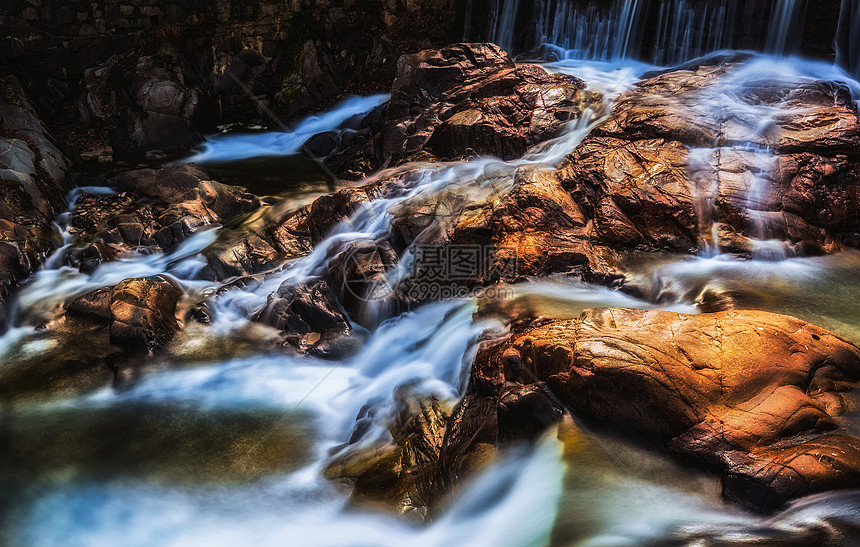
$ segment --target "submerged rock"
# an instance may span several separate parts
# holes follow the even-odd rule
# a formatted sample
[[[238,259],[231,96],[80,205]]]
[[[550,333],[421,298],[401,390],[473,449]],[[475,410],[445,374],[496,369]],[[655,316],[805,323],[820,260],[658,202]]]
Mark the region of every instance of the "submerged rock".
[[[481,356],[475,369],[503,371],[504,380],[530,384],[544,379],[556,397],[585,417],[701,461],[704,465],[722,469],[724,495],[764,511],[779,507],[790,499],[833,488],[860,487],[860,440],[848,434],[840,417],[852,407],[850,392],[860,382],[860,348],[827,331],[788,316],[753,311],[687,315],[672,312],[603,308],[584,311],[578,319],[551,323],[527,330]]]

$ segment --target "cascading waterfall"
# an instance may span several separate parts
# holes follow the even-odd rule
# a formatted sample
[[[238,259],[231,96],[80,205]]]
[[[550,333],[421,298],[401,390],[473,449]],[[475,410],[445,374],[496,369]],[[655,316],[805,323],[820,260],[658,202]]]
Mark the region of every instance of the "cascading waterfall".
[[[519,0],[501,0],[501,4],[498,9],[498,16],[495,22],[493,33],[494,42],[501,47],[509,51],[514,50],[516,31],[515,27],[519,8]]]
[[[533,33],[538,44],[550,44],[566,50],[565,58],[603,60],[619,59],[629,56],[631,44],[640,2],[636,0],[624,0],[607,6],[590,3],[583,5],[574,0],[553,0],[536,4]],[[513,27],[513,20],[505,24],[509,27]]]
[[[805,0],[782,0],[775,3],[768,29],[768,33],[764,51],[775,54],[782,55],[790,53],[788,50],[791,43],[789,39],[790,33],[797,32],[801,22]]]
[[[570,0],[547,0],[534,2],[533,12],[528,20],[533,21],[534,29],[524,29],[528,41],[523,44],[515,43],[513,39],[517,34],[519,0],[497,0],[489,15],[494,22],[492,36],[495,42],[511,53],[519,53],[515,46],[523,45],[525,50],[544,44],[549,44],[568,51],[566,58],[597,60],[607,60],[629,56],[630,34],[635,27],[638,0],[615,1],[608,4]]]
[[[842,0],[839,22],[835,43],[837,54],[837,64],[841,66],[855,78],[860,78],[860,0]]]
[[[690,176],[692,193],[697,220],[700,251],[701,256],[712,257],[719,253],[719,226],[717,222],[716,200],[719,192],[719,180],[715,169],[712,163],[713,150],[709,148],[698,148],[689,150],[687,168]]]
[[[285,536],[314,539],[320,545],[339,545],[358,534],[376,543],[396,545],[412,540],[425,545],[450,544],[452,538],[503,541],[518,546],[547,541],[560,495],[562,467],[559,442],[549,439],[535,452],[497,463],[478,479],[432,527],[416,529],[389,518],[371,532],[368,517],[344,514],[345,497],[321,476],[328,455],[346,442],[362,409],[373,408],[371,425],[361,435],[360,443],[379,443],[389,435],[386,428],[404,389],[417,396],[453,401],[462,395],[478,337],[497,323],[476,320],[474,301],[462,299],[427,305],[416,311],[383,321],[370,335],[361,350],[338,366],[312,359],[278,355],[237,358],[149,375],[121,392],[111,388],[38,406],[36,412],[94,413],[160,405],[180,405],[187,413],[253,407],[279,411],[298,405],[314,436],[310,438],[312,463],[277,480],[277,497],[294,510],[254,521],[253,532],[265,545]],[[248,501],[273,486],[251,484],[218,495],[227,500],[219,504],[193,487],[140,488],[117,480],[84,488],[75,477],[50,484],[44,502],[36,507],[18,506],[20,527],[12,536],[16,542],[55,544],[72,534],[105,544],[115,541],[122,528],[134,528],[136,536],[123,536],[123,544],[144,545],[153,543],[182,544],[190,533],[206,536],[211,519],[229,522],[225,532],[212,539],[218,543],[248,537],[247,517],[224,512],[224,503],[257,508],[256,514],[270,514]],[[411,201],[434,200],[441,193],[459,192],[463,208],[494,198],[511,187],[516,171],[522,168],[554,169],[602,118],[587,110],[580,120],[571,122],[563,135],[536,148],[520,160],[505,162],[491,158],[427,166],[400,195],[372,201],[341,225],[307,257],[298,260],[256,286],[228,291],[220,300],[212,335],[224,337],[248,322],[249,312],[283,283],[300,283],[327,266],[328,252],[341,242],[378,238],[390,229],[389,209]],[[210,283],[195,278],[203,263],[198,253],[216,240],[218,226],[200,230],[168,255],[133,256],[103,264],[87,274],[67,267],[40,271],[16,298],[21,307],[35,314],[59,306],[64,299],[125,278],[170,273],[186,290],[200,294]],[[619,302],[619,295],[606,289],[587,289],[570,297],[582,306]],[[509,515],[523,512],[525,504],[542,506],[545,518],[513,526]],[[110,518],[83,521],[64,517],[81,505],[109,512]],[[613,95],[629,84],[630,72],[618,73],[595,87]],[[192,519],[163,520],[164,514],[194,506]],[[10,348],[28,335],[24,326],[9,332]],[[135,499],[141,511],[125,512],[124,518],[110,509],[125,506]],[[143,514],[161,523],[155,528],[133,521]],[[323,522],[337,521],[328,535],[318,533]],[[620,296],[627,306],[648,306],[643,302]],[[200,507],[193,501],[201,496],[209,500]],[[504,485],[509,494],[499,496],[498,485]],[[315,500],[298,507],[296,499]],[[50,506],[71,509],[52,512]]]
[[[34,488],[15,495],[10,526],[0,537],[11,544],[64,545],[79,537],[77,545],[282,545],[285,538],[303,545],[336,546],[359,542],[377,545],[539,545],[554,542],[554,527],[569,525],[585,536],[580,544],[636,544],[752,538],[771,526],[775,534],[829,520],[836,513],[855,523],[856,494],[836,493],[803,501],[768,519],[730,508],[672,467],[665,485],[645,472],[633,478],[593,463],[606,447],[583,435],[576,442],[582,466],[570,474],[585,482],[568,489],[561,443],[550,437],[537,442],[535,450],[510,451],[464,486],[429,526],[419,527],[387,515],[355,511],[343,491],[322,477],[323,466],[350,440],[359,414],[370,408],[370,426],[358,437],[361,448],[388,440],[387,424],[397,411],[402,392],[454,402],[461,396],[480,335],[502,324],[476,318],[474,300],[453,298],[393,317],[384,307],[368,302],[364,311],[375,326],[359,349],[338,365],[311,357],[260,351],[247,356],[195,354],[190,366],[162,367],[121,390],[112,388],[9,408],[10,423],[30,412],[50,417],[63,412],[85,416],[142,411],[160,404],[184,416],[242,409],[273,414],[282,426],[286,416],[307,430],[294,444],[307,445],[312,458],[297,469],[282,469],[250,480],[199,485],[129,475],[94,477],[64,461],[39,475]],[[768,263],[720,257],[717,212],[721,155],[744,154],[757,169],[744,190],[755,237],[767,239],[767,196],[775,152],[766,138],[773,117],[785,114],[786,104],[746,104],[738,98],[769,72],[792,72],[763,56],[700,98],[702,104],[724,112],[749,140],[690,149],[688,166],[704,256],[673,258],[639,270],[646,284],[630,273],[629,282],[660,305],[561,277],[516,285],[517,297],[552,302],[554,311],[574,317],[581,309],[602,306],[672,309],[693,314],[698,295],[727,279],[748,291],[765,289],[786,313],[818,305],[811,301],[823,277],[835,288],[826,303],[831,309],[860,299],[856,274],[860,257],[815,257]],[[426,165],[411,176],[400,193],[365,203],[307,255],[254,283],[224,292],[214,303],[214,324],[204,327],[210,339],[225,338],[251,323],[249,318],[281,284],[298,284],[324,272],[339,246],[388,236],[394,209],[446,198],[464,208],[479,208],[511,190],[518,169],[555,168],[588,134],[606,112],[587,112],[560,137],[542,144],[521,159],[507,162],[491,158]],[[64,245],[16,295],[15,327],[0,338],[0,356],[8,363],[20,353],[37,354],[40,340],[28,341],[39,323],[71,297],[133,277],[167,273],[192,295],[206,294],[212,284],[196,276],[206,263],[200,253],[216,241],[220,227],[201,228],[169,254],[135,255],[105,263],[88,274],[60,264],[73,239],[65,231],[68,214],[57,220]],[[642,0],[608,2],[536,1],[535,35],[568,51],[567,57],[545,68],[581,77],[611,101],[651,66],[629,61],[644,12]],[[654,56],[659,63],[672,63],[715,49],[738,45],[732,41],[747,8],[740,2],[666,0],[660,4]],[[218,161],[297,152],[296,140],[281,133],[213,139],[200,159]],[[327,114],[306,119],[295,131],[300,136],[340,127],[349,117],[380,104],[382,96],[344,103]],[[493,34],[504,47],[514,48],[524,1],[497,0]],[[784,51],[801,2],[791,2],[791,8],[773,17],[774,43]],[[57,434],[45,436],[63,446],[69,425],[54,417]],[[841,332],[860,337],[852,307]],[[402,272],[394,269],[385,281],[395,286]],[[115,430],[96,430],[94,437],[110,439]],[[193,463],[210,465],[215,457],[208,453]],[[629,461],[639,463],[647,456],[634,450]],[[855,275],[847,299],[844,278]],[[23,427],[16,434],[43,440]],[[786,89],[794,80],[772,79]],[[622,62],[585,62],[582,58]]]
[[[735,34],[735,26],[744,4],[749,5],[743,2],[719,0],[694,1],[688,0],[665,0],[660,3],[658,15],[659,21],[654,40],[653,63],[660,65],[671,65],[703,55],[709,52],[732,47]]]
[[[788,54],[789,37],[802,23],[805,0],[747,2],[734,0],[612,0],[606,2],[596,2],[592,0],[535,0],[530,14],[523,15],[524,5],[518,0],[496,0],[490,11],[492,40],[515,55],[546,43],[566,51],[565,59],[609,60],[635,56],[659,65],[673,65],[720,49],[750,49],[764,47],[766,51],[776,54]],[[761,17],[762,8],[770,9],[770,16]]]

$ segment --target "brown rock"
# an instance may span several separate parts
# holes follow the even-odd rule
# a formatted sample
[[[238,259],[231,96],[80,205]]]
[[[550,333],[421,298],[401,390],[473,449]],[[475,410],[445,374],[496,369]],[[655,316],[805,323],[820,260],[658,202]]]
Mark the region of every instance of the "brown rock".
[[[111,323],[109,327],[111,343],[118,345],[124,349],[150,349],[157,346],[164,346],[180,328],[176,318],[176,307],[183,291],[163,277],[130,279],[122,281],[113,288],[110,303]]]
[[[325,281],[317,280],[298,285],[290,281],[285,282],[276,293],[270,295],[267,304],[254,317],[254,321],[268,325],[284,333],[285,341],[298,348],[308,350],[318,346],[322,348],[333,340],[349,333],[349,322],[340,310],[339,305]]]
[[[433,487],[435,472],[449,417],[447,413],[436,400],[420,401],[414,400],[398,401],[400,409],[389,428],[393,443],[371,449],[356,449],[354,443],[344,447],[343,452],[336,455],[325,471],[327,478],[346,480],[353,484],[352,500],[355,504],[380,506],[404,513],[426,518],[432,497],[436,494]]]
[[[458,159],[476,154],[497,156],[503,159],[519,158],[530,147],[557,134],[568,120],[580,117],[585,106],[599,98],[583,91],[585,85],[581,80],[563,75],[550,75],[537,66],[517,67],[503,50],[492,44],[456,44],[443,48],[400,57],[390,100],[379,123],[381,129],[367,145],[337,154],[332,159],[333,164],[352,175],[365,174],[381,168],[402,164],[419,158]]]
[[[860,440],[846,435],[821,435],[841,429],[840,416],[850,407],[849,393],[860,379],[860,348],[818,327],[790,317],[763,312],[723,312],[693,316],[670,312],[603,308],[587,310],[576,320],[549,323],[519,335],[486,355],[476,368],[503,366],[506,380],[530,383],[542,378],[567,405],[590,418],[699,459],[707,465],[722,468],[726,474],[725,493],[762,509],[770,509],[796,497],[831,488],[849,487],[860,481]],[[814,466],[802,463],[818,454],[823,455]]]
[[[115,195],[83,195],[78,199],[71,221],[72,234],[89,245],[76,246],[68,256],[68,262],[73,266],[90,269],[124,252],[147,247],[169,253],[181,242],[203,226],[221,222],[258,209],[261,205],[259,199],[240,187],[225,185],[209,179],[208,174],[199,167],[190,165],[168,164],[159,169],[142,169],[123,173],[116,182],[116,186],[125,191]],[[264,245],[272,248],[272,254],[277,255],[278,243],[265,232],[261,234],[249,234],[234,244],[239,248],[244,244],[245,256],[231,258],[247,268],[230,268],[230,257],[211,254],[209,276],[245,274],[254,271],[258,263],[266,261]]]
[[[127,354],[150,350],[156,347],[163,347],[169,342],[179,329],[176,313],[177,305],[184,292],[173,283],[162,275],[144,278],[127,279],[112,287],[98,289],[80,297],[66,305],[66,317],[100,328],[108,329],[111,343]]]
[[[643,81],[616,101],[611,118],[595,129],[569,157],[569,163],[559,171],[560,180],[594,223],[595,232],[603,242],[618,249],[633,248],[694,252],[706,245],[730,252],[752,253],[752,238],[785,240],[801,253],[833,252],[858,243],[858,216],[860,120],[847,88],[841,83],[806,79],[778,81],[763,75],[760,80],[741,62],[712,66],[699,66],[670,71]],[[750,106],[773,112],[771,125],[764,127],[761,115],[750,115]],[[714,243],[711,229],[717,223],[720,239]]]

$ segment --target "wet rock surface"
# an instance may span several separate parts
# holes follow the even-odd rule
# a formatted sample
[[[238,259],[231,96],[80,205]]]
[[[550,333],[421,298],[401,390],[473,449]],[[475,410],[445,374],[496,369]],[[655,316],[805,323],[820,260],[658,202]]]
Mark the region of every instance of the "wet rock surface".
[[[218,223],[257,210],[260,206],[260,199],[239,187],[226,185],[210,179],[209,175],[200,168],[190,165],[169,164],[159,169],[142,169],[121,173],[114,182],[118,195],[84,194],[78,199],[70,221],[72,235],[77,242],[66,259],[70,265],[89,272],[101,263],[133,250],[147,249],[168,252],[175,250],[179,244],[204,226]],[[211,272],[228,273],[229,269],[213,254]],[[248,235],[244,241],[251,241],[254,235]]]
[[[67,176],[69,167],[66,158],[46,129],[14,75],[0,78],[0,311],[14,287],[41,264],[46,254],[53,250],[56,244],[51,223],[64,208],[65,195],[70,186]]]
[[[554,396],[584,417],[697,460],[723,473],[723,495],[764,511],[779,507],[791,499],[832,488],[852,488],[859,484],[857,438],[851,435],[842,416],[853,407],[852,391],[860,378],[860,348],[818,327],[790,317],[755,311],[724,312],[694,316],[671,312],[600,308],[585,311],[578,319],[529,328],[478,357],[471,390],[476,392],[494,384],[498,393],[503,381],[530,384],[545,380]]]
[[[422,519],[427,517],[430,506],[438,492],[434,483],[439,456],[450,414],[435,400],[421,401],[410,398],[400,401],[400,410],[389,428],[392,443],[372,450],[350,450],[350,445],[345,446],[343,453],[335,455],[324,473],[328,478],[347,482],[353,486],[351,502],[359,507],[366,506],[382,507]]]
[[[66,306],[67,317],[106,328],[109,334],[110,343],[125,351],[134,352],[147,351],[167,345],[180,328],[177,318],[177,305],[184,292],[173,282],[162,275],[148,278],[127,279],[114,286],[95,290],[73,301]]]
[[[318,134],[308,145],[349,177],[391,168],[357,187],[344,188],[294,210],[283,210],[239,187],[219,183],[198,166],[169,164],[160,168],[128,170],[114,177],[117,195],[83,194],[70,220],[75,241],[64,262],[85,274],[133,251],[171,253],[210,224],[227,224],[213,241],[192,253],[200,266],[190,278],[224,282],[212,298],[259,284],[316,249],[325,255],[298,281],[291,277],[269,296],[253,294],[248,328],[268,331],[265,349],[332,359],[346,359],[361,342],[356,334],[428,302],[455,298],[443,289],[476,289],[555,276],[615,287],[624,283],[623,255],[630,251],[692,253],[708,248],[752,256],[757,239],[787,240],[793,253],[818,254],[859,245],[860,122],[848,88],[838,83],[806,79],[788,87],[745,72],[738,56],[655,74],[621,97],[609,118],[572,151],[563,167],[487,163],[441,190],[410,192],[448,167],[444,162],[489,155],[512,160],[558,134],[568,121],[591,115],[602,99],[575,77],[549,74],[538,66],[519,66],[493,44],[459,44],[400,57],[391,100],[342,134]],[[846,417],[854,408],[852,392],[860,378],[860,349],[829,332],[793,318],[760,312],[742,311],[697,315],[598,308],[569,321],[546,321],[529,310],[512,319],[510,339],[481,348],[465,395],[451,412],[432,398],[405,401],[389,426],[390,443],[363,445],[365,428],[374,426],[371,405],[361,410],[350,442],[329,463],[325,476],[350,483],[355,505],[375,505],[424,518],[447,492],[493,459],[500,447],[533,443],[571,407],[596,424],[721,472],[725,497],[766,512],[814,492],[860,487],[860,444]],[[343,85],[336,73],[340,62],[330,43],[298,40],[299,73],[293,75],[259,51],[211,55],[221,70],[190,79],[186,61],[173,51],[113,58],[86,72],[79,113],[100,131],[98,148],[81,155],[85,161],[110,162],[113,154],[185,147],[196,141],[204,88],[224,99],[228,109],[249,110],[236,98],[233,77],[262,87],[280,79],[280,100],[300,108],[333,97]],[[66,377],[85,370],[88,386],[104,385],[107,370],[117,387],[135,376],[141,357],[160,354],[185,334],[178,316],[204,330],[215,321],[212,299],[183,309],[183,291],[167,276],[126,280],[73,299],[45,331],[60,328],[97,348],[99,367],[87,366],[80,355],[62,358]],[[9,143],[0,174],[9,191],[0,202],[0,267],[9,287],[32,271],[55,245],[49,223],[61,209],[66,165],[14,80],[6,78],[0,96],[0,141]],[[456,252],[471,247],[480,251],[457,276],[409,265],[426,251]],[[726,291],[703,296],[702,309],[740,308],[745,302]],[[362,233],[382,218],[386,229],[365,238],[328,239],[334,231]],[[732,100],[765,113],[755,117],[741,107],[710,104],[731,85]],[[55,368],[24,386],[35,392],[42,381],[65,387]],[[372,210],[374,201],[407,197],[387,210]],[[354,24],[335,9],[326,15],[335,26]],[[444,292],[421,293],[429,285]]]
[[[338,153],[330,160],[337,169],[353,177],[418,159],[454,160],[476,155],[490,155],[509,160],[519,157],[529,148],[558,134],[566,122],[580,117],[587,106],[600,100],[599,96],[585,91],[585,82],[569,76],[549,74],[538,66],[516,66],[504,50],[492,44],[457,44],[436,50],[427,50],[400,58],[390,102],[380,107],[379,130],[366,145]]]
[[[332,358],[342,357],[349,344],[345,338],[350,332],[349,321],[340,309],[338,302],[325,281],[320,279],[297,285],[285,282],[277,292],[269,296],[267,303],[252,319],[284,333],[284,342],[313,355]]]
[[[617,101],[610,119],[598,127],[576,148],[558,177],[594,222],[596,232],[613,246],[690,252],[708,247],[730,252],[752,253],[752,239],[786,240],[800,254],[831,252],[857,244],[858,145],[860,141],[860,122],[847,85],[836,82],[769,74],[760,65],[728,63],[670,71],[643,81]],[[713,224],[718,234],[715,242]]]

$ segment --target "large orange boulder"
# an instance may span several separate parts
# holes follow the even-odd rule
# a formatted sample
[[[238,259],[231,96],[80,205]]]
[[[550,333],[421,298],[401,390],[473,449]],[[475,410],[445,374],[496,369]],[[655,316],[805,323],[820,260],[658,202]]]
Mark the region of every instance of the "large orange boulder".
[[[530,384],[544,379],[560,400],[588,418],[697,459],[724,472],[724,494],[765,510],[793,498],[826,489],[860,487],[860,439],[848,434],[842,416],[852,407],[851,391],[860,379],[860,348],[823,329],[791,317],[756,311],[735,311],[693,315],[662,311],[601,308],[584,311],[576,320],[553,322],[517,335],[478,359],[477,371],[502,370],[504,380]]]

